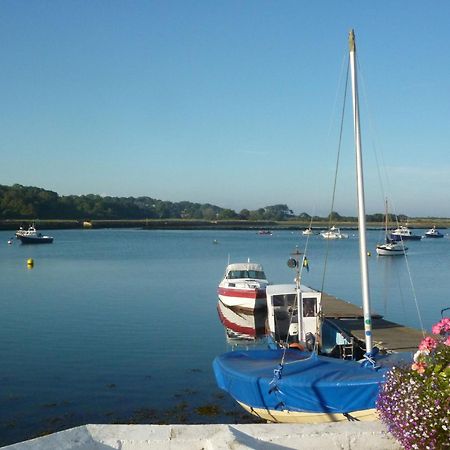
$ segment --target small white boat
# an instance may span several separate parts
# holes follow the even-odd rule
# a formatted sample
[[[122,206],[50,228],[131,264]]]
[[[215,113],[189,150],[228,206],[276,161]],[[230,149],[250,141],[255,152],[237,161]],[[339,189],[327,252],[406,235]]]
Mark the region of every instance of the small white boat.
[[[344,233],[341,233],[339,228],[333,226],[327,231],[323,231],[319,234],[325,239],[347,239],[348,235]]]
[[[396,256],[396,255],[400,256],[405,255],[408,249],[409,248],[405,247],[403,241],[399,241],[401,242],[387,242],[384,244],[380,244],[376,246],[376,251],[379,256]]]
[[[229,264],[226,268],[224,277],[218,287],[218,295],[223,304],[229,307],[234,307],[251,310],[260,307],[265,307],[266,303],[266,288],[269,283],[264,272],[262,265],[248,262],[246,263],[239,263]]]
[[[39,244],[52,243],[54,238],[50,236],[44,235],[36,230],[33,224],[26,231],[21,228],[16,232],[16,237],[21,240],[22,244]]]
[[[312,229],[311,227],[308,228],[302,231],[302,234],[307,236],[310,235],[314,235],[315,233]]]
[[[435,226],[432,227],[432,228],[428,230],[425,234],[425,237],[430,238],[443,238],[444,236],[442,233],[437,230]]]
[[[407,247],[405,247],[403,240],[396,241],[392,241],[389,237],[388,232],[388,203],[386,198],[385,205],[385,244],[377,244],[376,251],[379,256],[396,256],[396,255],[400,256],[405,255],[407,251]]]

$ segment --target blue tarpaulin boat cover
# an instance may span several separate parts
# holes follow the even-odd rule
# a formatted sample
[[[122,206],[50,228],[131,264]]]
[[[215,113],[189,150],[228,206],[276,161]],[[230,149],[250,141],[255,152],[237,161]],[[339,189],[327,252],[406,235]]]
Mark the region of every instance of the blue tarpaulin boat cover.
[[[230,394],[234,399],[251,407],[273,410],[283,410],[324,413],[345,413],[374,408],[380,386],[389,367],[381,367],[377,369],[365,367],[356,361],[344,360],[293,350],[287,350],[279,379],[274,380],[274,371],[281,361],[283,349],[271,350],[238,351],[226,353],[215,358],[213,366],[218,386]]]

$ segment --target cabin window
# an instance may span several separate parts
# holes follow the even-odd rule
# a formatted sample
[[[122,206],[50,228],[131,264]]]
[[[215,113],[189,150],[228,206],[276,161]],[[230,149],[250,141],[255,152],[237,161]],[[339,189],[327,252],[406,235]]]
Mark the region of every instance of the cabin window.
[[[303,317],[315,317],[317,314],[317,299],[315,298],[303,298]]]
[[[296,294],[282,294],[280,295],[273,295],[272,298],[272,303],[274,307],[287,306],[294,306],[296,303]]]

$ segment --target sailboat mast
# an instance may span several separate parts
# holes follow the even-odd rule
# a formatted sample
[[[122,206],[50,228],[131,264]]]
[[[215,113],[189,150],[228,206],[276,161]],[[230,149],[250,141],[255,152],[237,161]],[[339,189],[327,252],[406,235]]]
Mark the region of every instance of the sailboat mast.
[[[388,238],[388,202],[386,197],[385,202],[385,242],[387,242]]]
[[[364,189],[363,170],[361,146],[359,109],[359,103],[357,85],[356,62],[356,49],[354,32],[352,29],[349,34],[350,65],[352,88],[354,132],[356,155],[357,188],[358,210],[359,240],[361,279],[364,320],[366,353],[371,353],[372,349],[372,331],[369,290],[368,266],[367,257],[366,232],[365,202],[364,197]]]

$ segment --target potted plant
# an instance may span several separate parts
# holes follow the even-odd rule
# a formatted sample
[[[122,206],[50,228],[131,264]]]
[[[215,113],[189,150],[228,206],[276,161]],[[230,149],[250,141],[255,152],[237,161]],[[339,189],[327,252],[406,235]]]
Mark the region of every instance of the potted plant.
[[[444,318],[432,327],[433,336],[425,337],[420,344],[411,366],[395,367],[388,373],[377,400],[377,408],[381,420],[387,427],[390,433],[407,449],[437,449],[450,448],[450,414],[450,318]]]

